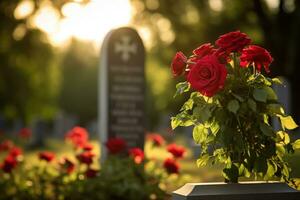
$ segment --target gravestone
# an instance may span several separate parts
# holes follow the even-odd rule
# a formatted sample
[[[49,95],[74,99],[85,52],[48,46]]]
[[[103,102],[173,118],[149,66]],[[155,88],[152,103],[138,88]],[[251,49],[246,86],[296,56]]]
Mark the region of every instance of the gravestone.
[[[101,160],[103,161],[106,157],[106,151],[104,143],[110,138],[118,137],[124,139],[127,143],[128,147],[138,147],[143,148],[144,144],[145,124],[145,107],[144,103],[145,99],[145,77],[144,73],[145,51],[142,41],[137,32],[131,28],[125,27],[110,31],[104,40],[101,51],[100,64],[100,78],[99,85],[100,91],[98,99],[100,105],[99,108],[100,119],[99,124],[99,132],[102,145],[101,146]]]

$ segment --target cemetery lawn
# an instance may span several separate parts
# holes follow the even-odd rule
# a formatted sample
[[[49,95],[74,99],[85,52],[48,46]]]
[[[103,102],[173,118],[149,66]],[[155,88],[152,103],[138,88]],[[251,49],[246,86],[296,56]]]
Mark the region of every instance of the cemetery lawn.
[[[196,164],[196,158],[192,154],[192,149],[188,148],[187,149],[186,157],[179,162],[181,167],[180,172],[180,176],[175,175],[171,175],[164,185],[161,185],[169,192],[170,192],[178,188],[188,182],[213,182],[224,181],[224,180],[221,174],[222,170],[222,166],[216,165],[209,167],[204,167],[198,168]],[[54,139],[48,139],[45,148],[41,149],[26,150],[25,161],[27,165],[35,164],[39,161],[37,157],[37,153],[43,150],[51,151],[55,152],[58,159],[64,156],[68,156],[74,159],[71,155],[74,155],[73,150],[71,145],[67,145],[62,141]],[[162,165],[163,160],[169,156],[168,152],[162,147],[152,147],[150,143],[146,141],[145,148],[145,154],[148,159],[153,159],[157,161]],[[300,152],[296,152],[293,156],[290,156],[285,159],[290,163],[290,165],[293,170],[291,177],[300,177]],[[96,154],[97,154],[96,159],[99,159],[100,149],[99,143],[96,139],[91,141],[94,146]],[[178,139],[178,143],[188,147],[181,139]],[[99,167],[97,161],[94,167]],[[247,181],[252,179],[241,179],[241,181],[245,180]]]

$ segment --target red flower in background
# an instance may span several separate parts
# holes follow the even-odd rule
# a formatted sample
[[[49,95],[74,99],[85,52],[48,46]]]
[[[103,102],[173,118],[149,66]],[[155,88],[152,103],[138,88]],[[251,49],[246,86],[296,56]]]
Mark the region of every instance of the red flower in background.
[[[11,148],[9,152],[9,155],[16,158],[17,157],[22,155],[22,153],[23,153],[21,148],[15,146]]]
[[[43,151],[45,152],[40,152],[39,155],[38,154],[40,160],[44,160],[48,162],[50,162],[55,158],[55,154],[53,152]]]
[[[76,126],[67,133],[65,138],[70,141],[74,144],[76,148],[82,147],[87,143],[88,139],[88,133],[86,129],[78,126]]]
[[[90,151],[85,151],[81,153],[76,156],[79,161],[79,162],[89,165],[93,163],[93,157],[96,155]]]
[[[144,158],[144,153],[142,149],[138,148],[131,148],[129,151],[129,156],[133,158],[136,164],[139,164],[143,162]]]
[[[220,36],[216,42],[216,45],[219,47],[218,52],[225,52],[229,53],[234,52],[241,52],[243,48],[251,43],[251,40],[246,34],[239,31],[234,31],[236,32],[230,32],[226,34]]]
[[[93,146],[91,143],[85,143],[87,144],[83,144],[85,145],[81,148],[86,151],[90,151],[93,150],[94,147]]]
[[[65,157],[61,159],[59,163],[61,167],[61,168],[65,173],[70,174],[75,170],[75,165],[72,161],[67,158],[66,159]]]
[[[151,141],[155,146],[162,146],[165,142],[164,138],[159,134],[158,134],[152,133],[154,134],[148,134],[147,139]]]
[[[10,150],[13,146],[14,145],[12,141],[8,140],[4,140],[0,145],[0,153],[2,151],[6,151]]]
[[[125,151],[127,146],[126,142],[123,139],[119,138],[110,138],[105,144],[107,148],[109,153],[112,154],[117,154]]]
[[[215,93],[222,89],[225,83],[227,72],[225,65],[220,63],[218,59],[215,55],[208,55],[199,60],[192,68],[189,73],[187,77],[188,82],[190,83],[192,88],[198,91],[202,94],[209,97],[213,96]]]
[[[32,132],[31,129],[27,128],[22,128],[21,130],[20,128],[19,135],[20,137],[26,139],[30,138],[32,136]]]
[[[180,76],[185,70],[185,68],[187,60],[186,56],[181,52],[177,52],[172,61],[171,66],[172,72],[175,77]]]
[[[166,170],[169,174],[176,173],[176,174],[179,173],[179,167],[180,169],[179,163],[175,160],[171,158],[167,158],[164,162],[163,165]]]
[[[186,151],[186,149],[184,147],[177,145],[174,143],[167,146],[167,151],[171,153],[174,157],[175,158],[182,158],[184,155]]]
[[[249,65],[254,64],[255,68],[260,72],[261,72],[261,68],[263,65],[265,70],[268,74],[270,72],[269,67],[269,66],[273,60],[273,59],[269,52],[265,49],[259,46],[253,45],[251,45],[247,48],[243,49],[242,54],[240,58],[241,61],[240,64],[242,67],[246,67]]]
[[[85,176],[88,178],[93,178],[97,176],[98,172],[99,171],[94,169],[88,168],[86,172],[85,171]]]
[[[11,173],[12,170],[17,166],[17,162],[16,157],[12,156],[13,155],[8,155],[4,160],[4,161],[0,166],[0,167],[3,171],[7,173]]]

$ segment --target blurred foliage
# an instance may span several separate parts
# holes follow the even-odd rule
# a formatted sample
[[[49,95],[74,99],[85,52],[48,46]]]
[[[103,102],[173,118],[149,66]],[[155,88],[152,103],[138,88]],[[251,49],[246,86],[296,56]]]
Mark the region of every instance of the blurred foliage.
[[[35,115],[47,118],[52,114],[55,103],[54,99],[55,95],[55,90],[57,86],[57,72],[54,64],[55,60],[53,60],[54,56],[51,45],[47,42],[44,34],[40,30],[28,28],[27,19],[16,19],[14,15],[14,11],[19,2],[18,0],[13,0],[9,1],[0,1],[0,61],[1,65],[0,70],[0,112],[10,118],[18,117],[25,123]]]
[[[93,49],[94,48],[90,48],[91,44],[89,43],[84,43],[73,40],[71,44],[65,54],[61,63],[62,73],[62,79],[60,92],[59,97],[59,104],[60,108],[69,113],[75,115],[80,116],[80,123],[84,124],[89,122],[97,118],[97,112],[98,80],[98,58]]]

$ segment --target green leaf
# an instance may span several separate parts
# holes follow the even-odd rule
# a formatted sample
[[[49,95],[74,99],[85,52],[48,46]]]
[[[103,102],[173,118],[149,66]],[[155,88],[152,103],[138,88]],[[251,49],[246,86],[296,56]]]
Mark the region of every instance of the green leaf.
[[[282,85],[284,83],[278,78],[272,78],[272,82],[276,84]]]
[[[252,111],[256,112],[256,107],[257,109],[256,102],[254,100],[250,99],[249,98],[247,102],[248,104],[248,105]]]
[[[269,104],[268,103],[267,108],[269,112],[276,115],[276,114],[280,115],[284,115],[284,113],[285,115],[284,110],[280,104]]]
[[[293,149],[295,150],[299,150],[300,148],[300,139],[296,140],[293,144]]]
[[[213,135],[216,135],[220,129],[220,126],[219,125],[216,121],[212,123],[210,127],[210,129]]]
[[[231,93],[235,98],[241,102],[245,101],[243,100],[245,99],[240,96],[236,94],[232,93]]]
[[[253,92],[253,96],[255,100],[262,102],[266,102],[267,101],[267,97],[268,95],[266,91],[262,88],[255,88]]]
[[[193,138],[196,143],[199,144],[206,141],[208,134],[208,130],[201,124],[202,125],[198,125],[194,127],[193,132]]]
[[[277,154],[284,155],[286,151],[285,152],[285,148],[283,144],[276,143],[276,150]]]
[[[289,144],[290,142],[290,138],[288,134],[286,132],[282,131],[278,131],[277,133],[277,137],[278,135],[280,142],[281,140],[283,144]]]
[[[284,117],[280,116],[281,123],[283,128],[285,128],[289,130],[292,130],[298,127],[298,126],[295,122],[291,116],[288,116]]]
[[[227,108],[229,111],[234,113],[235,114],[236,114],[240,106],[239,107],[239,102],[238,101],[234,99],[235,100],[232,100],[228,103]]]
[[[198,167],[205,166],[206,166],[210,158],[209,154],[205,154],[201,156],[199,157],[201,158],[197,159],[197,165]]]
[[[190,88],[190,84],[186,81],[185,82],[181,82],[176,85],[176,89],[177,89],[175,94],[174,97],[178,96],[179,95],[185,93],[183,92],[188,92]]]
[[[203,123],[207,121],[212,115],[210,110],[211,106],[198,106],[193,109],[193,114],[196,118],[200,120],[201,123]]]
[[[271,127],[264,123],[260,123],[260,129],[264,135],[271,137],[273,137],[274,136],[274,132],[272,128],[273,127]]]
[[[267,169],[266,174],[264,178],[266,180],[267,180],[273,177],[275,173],[277,170],[277,169],[276,165],[274,165],[270,162],[268,160],[267,165]]]
[[[183,112],[178,114],[177,113],[176,117],[171,117],[171,126],[173,130],[177,127],[180,126],[190,126],[194,124],[190,117],[190,116]]]
[[[272,100],[277,100],[278,99],[276,94],[272,88],[270,87],[264,87],[263,89],[266,91],[267,95],[267,99]]]
[[[187,100],[184,104],[180,110],[181,111],[187,110],[185,111],[190,110],[193,108],[194,102],[192,98],[191,98]]]

